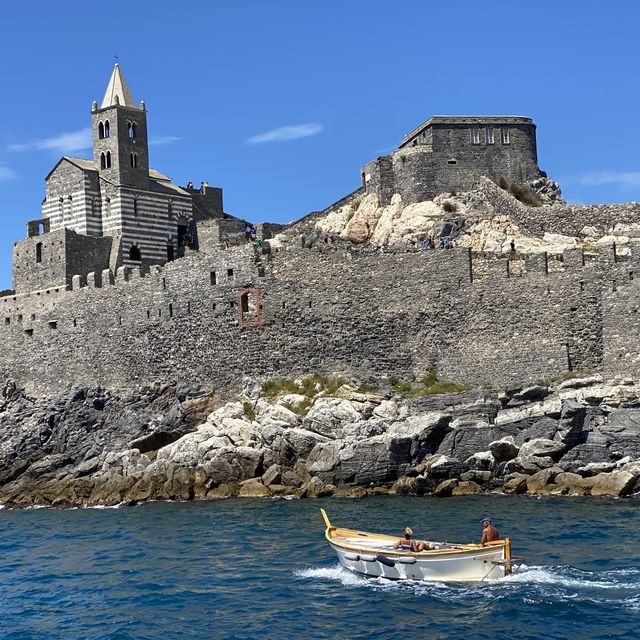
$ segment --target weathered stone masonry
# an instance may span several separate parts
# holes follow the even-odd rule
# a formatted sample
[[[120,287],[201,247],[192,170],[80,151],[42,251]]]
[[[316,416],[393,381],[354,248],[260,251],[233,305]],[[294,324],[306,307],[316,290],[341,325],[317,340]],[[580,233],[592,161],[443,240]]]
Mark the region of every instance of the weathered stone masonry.
[[[291,375],[322,371],[350,373],[362,379],[393,374],[404,378],[436,368],[441,376],[469,383],[502,384],[548,377],[575,368],[599,369],[612,360],[604,346],[610,333],[618,344],[626,342],[610,296],[628,296],[629,274],[640,266],[638,255],[614,264],[610,255],[583,264],[583,255],[568,250],[556,271],[549,271],[545,258],[529,259],[515,270],[516,261],[482,258],[462,249],[421,252],[384,252],[371,248],[298,248],[265,255],[248,244],[196,253],[162,267],[155,267],[143,277],[127,268],[89,275],[86,287],[80,277],[73,278],[72,291],[57,288],[0,298],[0,325],[4,347],[0,355],[0,374],[35,392],[54,392],[71,386],[97,384],[117,389],[168,378],[222,388],[234,387],[245,374],[258,376]],[[242,291],[257,289],[262,307],[260,326],[241,328]]]

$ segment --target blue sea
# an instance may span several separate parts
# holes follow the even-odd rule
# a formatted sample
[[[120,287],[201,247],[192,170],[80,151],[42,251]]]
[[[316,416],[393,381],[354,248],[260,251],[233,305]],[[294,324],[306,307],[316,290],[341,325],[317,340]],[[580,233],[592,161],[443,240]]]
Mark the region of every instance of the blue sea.
[[[486,495],[451,499],[404,497],[383,497],[358,500],[265,500],[231,499],[211,502],[157,503],[111,509],[41,509],[0,511],[0,638],[13,640],[42,639],[135,639],[328,638],[335,639],[510,638],[640,638],[640,500],[544,498]],[[482,516],[491,515],[503,535],[512,536],[515,553],[526,556],[524,567],[511,577],[489,584],[433,584],[362,578],[342,570],[324,539],[320,506],[327,510],[334,524],[399,534],[408,524],[418,537],[459,542],[477,541]]]

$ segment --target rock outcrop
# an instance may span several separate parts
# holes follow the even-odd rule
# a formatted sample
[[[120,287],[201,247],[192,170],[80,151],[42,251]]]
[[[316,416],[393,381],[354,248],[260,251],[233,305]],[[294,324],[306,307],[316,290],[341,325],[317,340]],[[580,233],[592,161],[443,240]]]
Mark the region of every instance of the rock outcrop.
[[[345,385],[329,396],[321,384],[314,398],[294,393],[268,399],[261,396],[255,384],[247,383],[242,399],[215,408],[213,395],[168,384],[139,390],[128,397],[116,397],[100,389],[78,389],[56,399],[33,399],[13,387],[0,406],[0,502],[11,506],[132,503],[155,499],[210,499],[227,496],[258,497],[322,497],[332,495],[355,497],[374,493],[468,495],[484,491],[554,495],[624,496],[640,489],[640,388],[634,384],[604,384],[598,376],[502,392],[481,389],[415,399],[395,394],[365,394]]]

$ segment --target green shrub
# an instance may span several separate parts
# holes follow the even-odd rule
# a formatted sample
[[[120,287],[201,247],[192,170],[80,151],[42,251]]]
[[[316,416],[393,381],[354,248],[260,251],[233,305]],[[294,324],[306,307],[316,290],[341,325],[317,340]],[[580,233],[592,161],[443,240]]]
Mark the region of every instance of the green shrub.
[[[252,404],[248,402],[244,402],[243,405],[243,409],[245,417],[249,420],[253,422],[256,418],[256,414],[254,408]]]
[[[283,406],[291,411],[295,414],[301,416],[306,416],[313,403],[313,399],[308,397],[298,404],[288,403],[283,403]]]
[[[288,393],[300,393],[301,389],[292,378],[274,378],[265,381],[262,383],[261,388],[263,395],[270,398],[273,398],[281,394]]]
[[[389,378],[392,388],[396,393],[410,397],[421,397],[449,393],[456,393],[470,389],[472,385],[466,385],[460,384],[447,380],[442,381],[438,380],[436,371],[432,370],[418,378],[414,383],[401,381],[399,378],[393,376]]]
[[[362,394],[379,394],[379,386],[372,384],[365,384],[360,386],[359,386],[356,392]]]
[[[588,369],[580,369],[578,370],[565,372],[552,377],[548,380],[552,383],[556,383],[575,378],[585,377],[591,375],[592,371]]]
[[[528,186],[523,184],[511,181],[501,177],[498,182],[498,186],[507,191],[514,197],[525,205],[536,207],[542,206],[543,202],[539,195]]]

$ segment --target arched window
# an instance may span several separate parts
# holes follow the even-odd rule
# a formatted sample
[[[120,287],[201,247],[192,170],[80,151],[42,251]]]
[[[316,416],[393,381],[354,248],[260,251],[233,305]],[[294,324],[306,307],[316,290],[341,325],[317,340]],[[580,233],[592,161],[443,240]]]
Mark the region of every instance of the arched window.
[[[100,160],[100,165],[101,169],[105,169],[106,167],[106,157],[104,153],[101,153]]]
[[[137,166],[137,153],[131,152],[130,155],[130,164],[132,168],[136,168]]]
[[[136,123],[132,122],[128,122],[128,137],[132,139],[136,138],[136,131],[137,127]]]
[[[138,198],[136,197],[134,197],[133,202],[133,212],[134,216],[137,216],[138,214]]]
[[[104,126],[104,136],[105,138],[109,138],[110,136],[110,125],[108,120],[106,120]]]
[[[107,151],[106,156],[106,168],[111,168],[111,156],[110,151]]]
[[[132,138],[136,138],[137,136],[137,125],[136,123],[132,123]]]
[[[105,137],[104,134],[104,125],[102,121],[101,120],[98,127],[99,139],[103,139]]]
[[[40,242],[35,245],[36,261],[36,263],[41,263],[42,261],[42,243]]]
[[[140,249],[136,246],[135,245],[130,248],[129,253],[129,258],[131,261],[135,261],[137,262],[141,261],[141,254]]]

